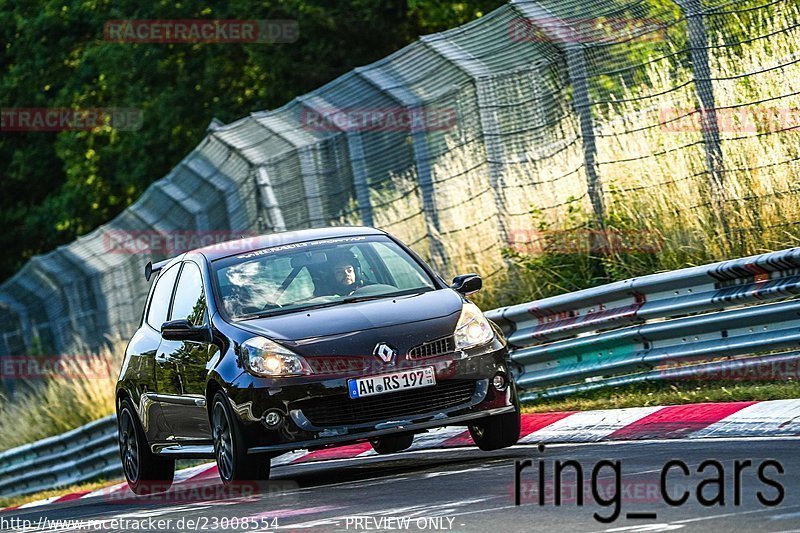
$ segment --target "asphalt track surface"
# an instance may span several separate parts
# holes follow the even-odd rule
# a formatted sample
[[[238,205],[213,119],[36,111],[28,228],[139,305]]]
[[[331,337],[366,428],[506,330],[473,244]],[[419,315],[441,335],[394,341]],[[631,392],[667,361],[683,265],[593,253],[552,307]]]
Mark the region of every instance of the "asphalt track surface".
[[[649,441],[549,445],[542,451],[534,444],[493,452],[482,452],[474,448],[427,450],[390,455],[274,467],[270,484],[254,496],[203,499],[221,486],[215,478],[200,479],[188,492],[122,500],[101,496],[0,513],[0,526],[7,531],[381,531],[618,531],[800,531],[800,439],[795,438],[729,439]],[[574,469],[564,469],[561,506],[553,504],[552,467],[557,461],[578,460],[584,471],[584,506],[578,506]],[[706,460],[718,460],[724,468],[722,485],[706,484],[703,494],[709,498],[724,492],[726,502],[706,507],[698,503],[696,489],[704,481],[720,475],[715,466],[698,475],[697,468]],[[662,501],[660,483],[662,467],[673,458],[683,461],[691,471],[687,477],[676,468],[667,477],[667,493],[675,499],[690,491],[687,503],[671,507]],[[779,474],[776,467],[765,467],[765,476],[781,486],[785,495],[780,503],[771,507],[758,502],[757,492],[773,503],[778,497],[778,489],[758,479],[757,466],[768,459],[777,460],[785,473]],[[620,461],[620,492],[616,492],[616,475],[609,467],[597,470],[595,487],[605,506],[592,499],[592,472],[601,460]],[[521,505],[515,506],[515,461],[533,460],[533,466],[521,471]],[[753,466],[744,469],[739,483],[741,503],[736,506],[734,461],[750,461]],[[538,505],[538,461],[545,465],[544,505]],[[593,515],[609,516],[616,507],[614,493],[619,494],[619,519],[607,525],[596,520]],[[59,520],[83,520],[66,527]],[[630,513],[653,513],[657,516],[635,516]]]

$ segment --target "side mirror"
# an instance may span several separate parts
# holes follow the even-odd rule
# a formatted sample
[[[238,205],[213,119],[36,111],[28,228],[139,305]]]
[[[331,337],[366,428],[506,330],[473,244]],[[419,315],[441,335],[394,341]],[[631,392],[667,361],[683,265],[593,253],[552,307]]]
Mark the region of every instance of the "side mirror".
[[[482,288],[482,280],[480,276],[473,273],[456,276],[453,280],[453,282],[450,288],[466,296],[474,293],[478,291]]]
[[[203,326],[196,326],[192,324],[186,319],[178,319],[166,322],[161,327],[161,336],[166,340],[210,342],[212,337],[207,327]]]

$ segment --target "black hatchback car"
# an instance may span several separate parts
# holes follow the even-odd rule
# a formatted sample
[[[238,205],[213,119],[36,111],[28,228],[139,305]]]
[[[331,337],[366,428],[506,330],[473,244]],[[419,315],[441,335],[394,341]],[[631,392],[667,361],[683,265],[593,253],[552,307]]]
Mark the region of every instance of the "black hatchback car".
[[[481,288],[481,279],[473,274],[458,276],[449,286],[406,246],[383,231],[362,227],[338,227],[274,234],[195,250],[144,269],[148,280],[155,274],[140,325],[128,344],[117,387],[117,408],[121,457],[128,484],[138,494],[169,486],[173,479],[175,459],[215,457],[222,482],[268,479],[271,457],[290,451],[369,441],[377,453],[392,453],[411,447],[415,434],[446,425],[467,426],[475,443],[484,451],[515,445],[520,433],[519,401],[509,370],[506,342],[501,332],[466,296]]]

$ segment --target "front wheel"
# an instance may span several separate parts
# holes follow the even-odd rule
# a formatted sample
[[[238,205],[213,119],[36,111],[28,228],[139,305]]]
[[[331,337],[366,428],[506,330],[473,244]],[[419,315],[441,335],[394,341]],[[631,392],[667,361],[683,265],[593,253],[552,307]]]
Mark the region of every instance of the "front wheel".
[[[238,422],[233,413],[226,396],[220,391],[214,396],[211,413],[212,433],[214,445],[214,452],[220,478],[225,485],[229,485],[235,482],[268,480],[270,472],[270,459],[259,455],[248,455],[245,440]]]
[[[130,489],[137,495],[145,495],[165,491],[169,489],[173,482],[175,467],[174,459],[163,458],[153,454],[149,447],[143,430],[135,413],[132,403],[127,398],[122,400],[118,416],[118,435],[121,459],[124,473]]]
[[[481,450],[490,451],[513,446],[519,440],[521,427],[521,415],[519,409],[513,412],[487,417],[482,420],[477,424],[469,426],[469,432],[474,442]]]
[[[414,437],[414,433],[404,433],[397,435],[388,435],[377,437],[370,439],[370,443],[375,451],[379,454],[387,454],[400,452],[408,448],[412,445]]]

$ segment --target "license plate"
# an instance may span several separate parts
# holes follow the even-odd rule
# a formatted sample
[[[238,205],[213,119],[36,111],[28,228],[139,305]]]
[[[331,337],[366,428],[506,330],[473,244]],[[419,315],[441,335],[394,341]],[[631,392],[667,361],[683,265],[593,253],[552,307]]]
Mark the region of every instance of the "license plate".
[[[415,369],[355,379],[348,380],[348,385],[350,398],[359,398],[398,391],[430,386],[435,385],[436,381],[435,378],[434,367],[425,367]]]

